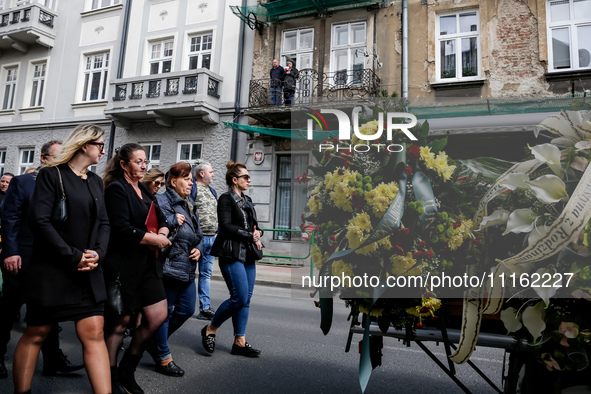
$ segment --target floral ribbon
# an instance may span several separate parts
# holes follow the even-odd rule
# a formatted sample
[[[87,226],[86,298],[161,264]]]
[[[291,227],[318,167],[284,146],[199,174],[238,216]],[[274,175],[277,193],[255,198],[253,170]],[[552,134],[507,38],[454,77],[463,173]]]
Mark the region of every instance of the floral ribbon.
[[[591,219],[591,166],[588,166],[563,211],[554,222],[545,236],[533,243],[516,255],[502,261],[493,270],[493,282],[488,281],[486,287],[488,297],[485,305],[480,299],[484,294],[485,289],[471,289],[465,292],[462,331],[457,350],[450,358],[455,362],[459,364],[466,362],[470,357],[475,347],[479,332],[482,315],[486,313],[498,313],[502,305],[504,293],[504,287],[500,282],[499,274],[503,271],[509,271],[522,264],[538,262],[559,253],[566,246],[576,239],[580,232]],[[533,160],[515,165],[499,178],[499,182],[511,172],[520,172],[531,173],[543,163],[537,162],[537,166]],[[502,191],[497,183],[482,200],[475,218],[482,220],[488,202]],[[484,205],[484,212],[480,209]]]

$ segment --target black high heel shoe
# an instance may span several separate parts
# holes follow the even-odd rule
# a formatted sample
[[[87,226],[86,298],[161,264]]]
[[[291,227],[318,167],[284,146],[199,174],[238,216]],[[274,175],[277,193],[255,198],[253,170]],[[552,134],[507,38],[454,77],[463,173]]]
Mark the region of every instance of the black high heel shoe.
[[[201,331],[202,339],[202,344],[205,350],[210,354],[214,352],[215,348],[215,334],[211,334],[207,335],[207,326],[209,325],[205,325]]]

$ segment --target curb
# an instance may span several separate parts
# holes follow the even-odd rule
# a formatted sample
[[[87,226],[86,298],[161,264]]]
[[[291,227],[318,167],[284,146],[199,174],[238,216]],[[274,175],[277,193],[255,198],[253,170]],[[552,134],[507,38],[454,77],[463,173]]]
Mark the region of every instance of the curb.
[[[292,288],[292,283],[274,281],[270,280],[255,279],[255,285],[259,285],[273,287],[288,288]],[[224,282],[223,276],[213,275],[212,274],[211,279],[214,280]]]

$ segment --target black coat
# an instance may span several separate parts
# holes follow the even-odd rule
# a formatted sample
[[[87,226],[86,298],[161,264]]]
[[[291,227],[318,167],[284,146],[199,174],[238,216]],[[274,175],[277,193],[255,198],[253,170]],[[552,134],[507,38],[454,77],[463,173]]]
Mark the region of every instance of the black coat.
[[[260,231],[251,197],[244,195],[245,201],[232,190],[222,194],[219,198],[217,207],[219,227],[219,233],[215,240],[210,254],[217,257],[248,262],[255,260],[248,251],[250,249],[249,244],[253,244],[253,232],[254,226]],[[245,220],[246,219],[247,227],[245,227]]]
[[[55,202],[62,195],[58,172],[54,166],[42,168],[38,174],[33,195],[31,199],[29,213],[29,223],[35,237],[33,255],[26,281],[27,299],[43,306],[75,305],[80,303],[82,288],[87,286],[94,301],[98,303],[106,300],[106,294],[101,265],[106,254],[109,235],[109,225],[103,197],[103,187],[101,178],[92,172],[88,172],[87,184],[94,202],[86,198],[89,194],[80,190],[85,186],[84,181],[73,172],[66,163],[58,166],[61,173],[65,192],[68,218],[67,222],[62,224],[51,224],[50,218]],[[100,258],[98,267],[91,271],[78,271],[77,267],[82,257],[84,249],[96,250]]]
[[[105,203],[111,227],[111,234],[108,247],[108,256],[105,262],[105,277],[107,281],[115,279],[120,269],[122,278],[136,278],[139,272],[149,269],[153,269],[158,277],[162,279],[162,264],[157,262],[154,251],[147,246],[140,243],[148,229],[145,224],[146,216],[142,213],[146,210],[139,204],[144,204],[139,199],[132,185],[123,178],[118,178],[107,186],[105,190]],[[138,182],[139,187],[142,191],[143,197],[148,199],[158,206],[154,197],[145,184]],[[159,228],[167,226],[166,220],[158,207],[157,209]],[[122,287],[126,284],[122,282]]]
[[[30,201],[35,188],[35,181],[36,173],[30,173],[14,177],[11,181],[1,208],[1,215],[2,223],[1,234],[3,242],[2,259],[13,256],[18,255],[22,256],[25,251],[32,250],[34,238],[30,227],[28,223],[28,218]],[[22,270],[25,270],[29,263],[29,259],[23,262]]]
[[[295,67],[294,67],[289,70],[288,74],[287,71],[284,79],[284,90],[291,91],[295,91],[296,85],[296,80],[298,76],[299,72]]]
[[[196,275],[195,273],[197,262],[189,258],[192,249],[197,248],[203,256],[204,247],[203,242],[203,235],[199,223],[199,219],[198,212],[194,204],[193,200],[189,197],[194,207],[194,214],[192,219],[184,204],[183,200],[172,188],[168,187],[164,193],[156,195],[156,199],[159,203],[161,209],[169,225],[169,230],[171,231],[178,226],[177,213],[184,215],[187,219],[179,229],[176,236],[172,242],[172,246],[164,262],[164,275],[183,282],[194,282]]]

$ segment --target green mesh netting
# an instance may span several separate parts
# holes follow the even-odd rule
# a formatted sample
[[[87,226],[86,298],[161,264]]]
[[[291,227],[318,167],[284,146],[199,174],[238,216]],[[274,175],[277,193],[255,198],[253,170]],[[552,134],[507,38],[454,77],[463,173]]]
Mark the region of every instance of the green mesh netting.
[[[448,118],[472,116],[503,115],[532,113],[555,112],[563,110],[587,110],[591,109],[591,98],[584,92],[573,95],[554,97],[530,98],[490,98],[462,104],[450,105],[425,105],[425,99],[408,99],[408,112],[412,113],[419,119]]]
[[[317,13],[335,11],[368,6],[383,3],[383,0],[316,0],[312,1],[300,0],[278,0],[253,6],[230,6],[233,13],[248,23],[246,19],[250,14],[254,15],[259,22],[275,22]]]
[[[250,134],[258,133],[282,138],[306,140],[307,130],[301,130],[283,129],[275,128],[270,128],[246,125],[225,121],[222,123],[228,127],[238,131],[244,132]],[[339,131],[314,131],[313,140],[320,141],[324,141],[326,138],[330,140],[338,136]]]

